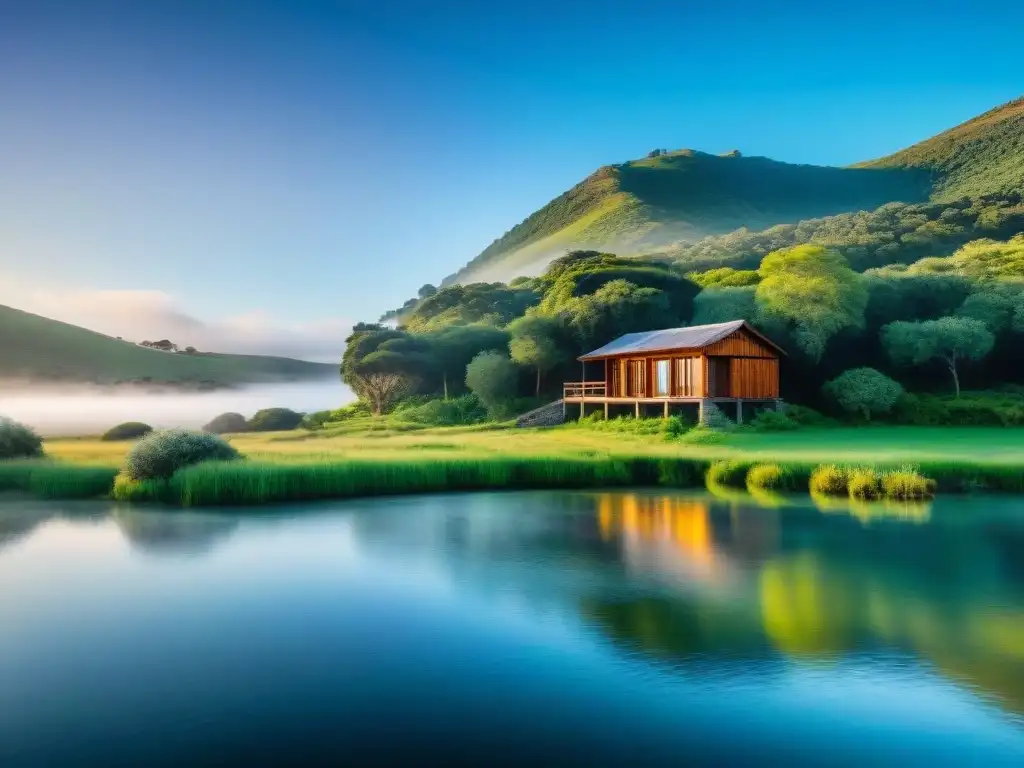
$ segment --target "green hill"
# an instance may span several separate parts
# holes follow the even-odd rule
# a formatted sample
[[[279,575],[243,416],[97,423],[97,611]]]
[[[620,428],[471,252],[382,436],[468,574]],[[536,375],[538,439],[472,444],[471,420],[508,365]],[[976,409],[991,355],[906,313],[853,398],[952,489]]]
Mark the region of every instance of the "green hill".
[[[506,280],[517,275],[539,272],[548,261],[572,248],[589,248],[626,253],[646,252],[669,243],[690,242],[744,228],[754,230],[853,211],[872,210],[888,202],[916,203],[992,195],[1004,196],[1024,190],[1024,98],[1002,106],[935,137],[890,156],[847,168],[787,164],[761,157],[743,157],[735,152],[719,156],[688,150],[655,153],[640,160],[604,167],[518,224],[443,283]]]
[[[934,137],[889,156],[860,164],[860,168],[921,170],[932,174],[934,179],[933,200],[944,201],[989,195],[1005,195],[1024,192],[1024,97],[996,108]]]
[[[278,357],[205,353],[188,354],[164,352],[142,347],[79,327],[0,305],[0,379],[33,380],[111,384],[132,381],[197,388],[305,380],[338,375],[336,366]]]

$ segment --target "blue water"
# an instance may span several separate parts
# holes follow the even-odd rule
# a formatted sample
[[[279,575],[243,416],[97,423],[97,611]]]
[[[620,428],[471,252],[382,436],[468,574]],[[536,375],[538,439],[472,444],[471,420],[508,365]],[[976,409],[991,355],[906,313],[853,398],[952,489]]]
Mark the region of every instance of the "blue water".
[[[134,510],[106,505],[0,500],[0,765],[455,764],[923,764],[1024,765],[1024,499],[947,499],[928,507],[813,507],[810,502],[654,492],[531,492],[397,498],[209,513]]]

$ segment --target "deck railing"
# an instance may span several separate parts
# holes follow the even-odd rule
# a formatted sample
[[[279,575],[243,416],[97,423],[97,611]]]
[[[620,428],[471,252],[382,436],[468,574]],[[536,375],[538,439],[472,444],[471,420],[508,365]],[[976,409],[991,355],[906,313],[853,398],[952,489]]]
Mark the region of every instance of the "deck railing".
[[[567,382],[564,384],[563,397],[568,398],[603,397],[606,393],[606,383],[602,381]]]

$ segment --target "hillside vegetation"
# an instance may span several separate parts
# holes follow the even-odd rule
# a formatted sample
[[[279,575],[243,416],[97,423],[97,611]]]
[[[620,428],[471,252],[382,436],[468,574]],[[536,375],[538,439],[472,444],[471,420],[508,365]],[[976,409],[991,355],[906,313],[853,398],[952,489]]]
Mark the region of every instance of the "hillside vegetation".
[[[60,382],[82,382],[112,384],[130,381],[196,387],[226,386],[247,383],[266,383],[308,379],[338,375],[336,366],[276,357],[205,353],[175,354],[142,347],[82,328],[0,305],[0,379],[26,379]]]
[[[858,166],[862,168],[910,169],[932,173],[934,181],[933,199],[940,201],[948,201],[966,197],[1017,194],[1024,192],[1024,98],[1020,98],[992,110],[936,136],[896,153]]]
[[[1018,99],[897,153],[846,168],[795,165],[733,152],[720,156],[689,150],[655,151],[647,158],[604,167],[512,228],[443,283],[506,280],[517,275],[537,275],[550,260],[572,249],[597,249],[625,253],[645,253],[674,243],[676,250],[702,239],[739,230],[752,231],[859,211],[870,211],[888,203],[949,203],[969,197],[984,208],[1000,201],[1019,206],[1024,187],[1024,99]],[[970,238],[952,242],[947,254]],[[1002,232],[980,234],[1003,236]]]
[[[602,169],[533,214],[496,241],[447,282],[502,279],[541,271],[549,260],[576,246],[632,252],[678,240],[693,240],[743,227],[763,228],[778,223],[860,209],[870,209],[895,199],[913,203],[928,197],[928,174],[902,169],[846,169],[784,163],[761,157],[719,156],[682,149]]]

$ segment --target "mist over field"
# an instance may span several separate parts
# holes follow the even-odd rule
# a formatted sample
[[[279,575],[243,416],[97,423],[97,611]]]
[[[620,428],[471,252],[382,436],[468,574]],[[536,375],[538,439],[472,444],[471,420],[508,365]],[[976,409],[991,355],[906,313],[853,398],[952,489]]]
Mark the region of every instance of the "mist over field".
[[[283,407],[302,412],[337,408],[355,399],[351,390],[336,379],[327,380],[250,386],[238,389],[193,393],[149,393],[113,390],[84,386],[49,387],[36,386],[0,391],[0,414],[31,426],[43,437],[94,435],[100,434],[116,424],[127,421],[142,421],[156,428],[177,427],[199,428],[220,413],[231,411],[249,417],[258,410],[271,407]]]

